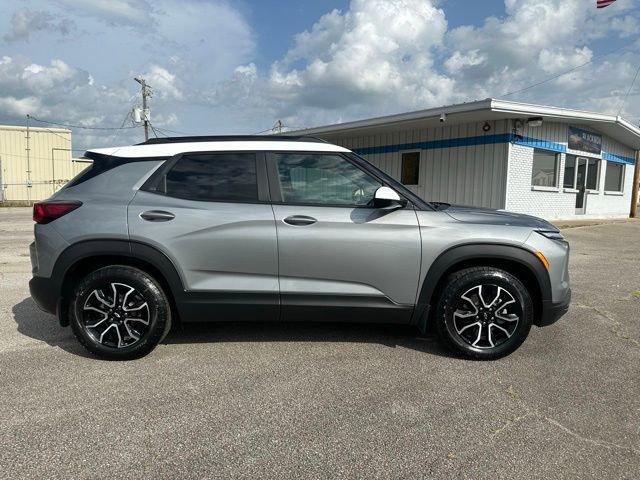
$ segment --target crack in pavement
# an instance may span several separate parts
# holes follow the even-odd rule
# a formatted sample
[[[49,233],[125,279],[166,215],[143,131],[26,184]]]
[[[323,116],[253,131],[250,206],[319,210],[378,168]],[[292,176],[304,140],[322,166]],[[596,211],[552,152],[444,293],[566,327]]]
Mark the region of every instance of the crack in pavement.
[[[494,437],[516,425],[527,418],[532,417],[542,420],[555,427],[574,438],[583,442],[597,446],[613,450],[614,449],[627,451],[640,456],[640,449],[609,442],[604,440],[594,439],[580,434],[572,430],[557,420],[542,414],[537,409],[529,407],[522,399],[512,386],[509,386],[506,391],[510,398],[517,402],[521,405],[525,412],[524,414],[508,420],[503,426],[495,430],[491,436]]]
[[[610,322],[609,331],[619,338],[625,340],[629,342],[636,347],[640,347],[640,341],[636,340],[621,332],[623,325],[619,321],[615,319],[609,314],[602,310],[597,307],[585,304],[573,302],[571,306],[588,309],[593,311],[601,317]]]

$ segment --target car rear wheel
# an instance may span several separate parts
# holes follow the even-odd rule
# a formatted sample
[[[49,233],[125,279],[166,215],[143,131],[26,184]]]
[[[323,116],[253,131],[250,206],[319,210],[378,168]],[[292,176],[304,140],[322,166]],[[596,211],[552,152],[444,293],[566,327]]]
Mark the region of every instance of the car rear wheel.
[[[519,347],[527,337],[531,327],[534,312],[531,297],[527,289],[517,277],[503,270],[491,267],[473,267],[456,272],[448,277],[437,308],[436,317],[439,334],[443,342],[455,352],[468,358],[477,359],[495,359],[508,355]]]
[[[171,327],[171,314],[169,302],[162,288],[154,278],[142,270],[127,266],[108,266],[89,273],[78,285],[73,294],[70,304],[70,322],[75,336],[87,350],[105,359],[120,360],[138,358],[147,354],[165,337]]]

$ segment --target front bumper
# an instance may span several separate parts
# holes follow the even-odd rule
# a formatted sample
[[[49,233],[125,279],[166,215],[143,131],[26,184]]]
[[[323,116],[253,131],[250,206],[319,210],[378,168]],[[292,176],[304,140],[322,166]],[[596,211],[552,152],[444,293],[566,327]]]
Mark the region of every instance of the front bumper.
[[[543,302],[541,315],[539,319],[536,323],[536,325],[541,327],[551,325],[561,318],[569,309],[571,298],[571,290],[568,288],[565,298],[559,302]]]

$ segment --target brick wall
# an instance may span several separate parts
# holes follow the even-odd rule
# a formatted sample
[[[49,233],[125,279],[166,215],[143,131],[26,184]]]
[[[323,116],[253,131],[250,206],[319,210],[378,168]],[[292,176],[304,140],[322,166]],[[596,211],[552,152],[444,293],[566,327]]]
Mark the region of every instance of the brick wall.
[[[587,197],[586,215],[575,215],[576,193],[566,191],[561,187],[552,191],[532,189],[531,180],[534,148],[525,146],[510,144],[507,174],[506,209],[514,212],[531,214],[548,219],[592,218],[615,217],[625,217],[629,214],[633,176],[633,165],[626,165],[623,191],[623,195],[609,195],[604,193],[604,187],[606,167],[606,161],[601,161],[599,184],[599,189],[597,193],[590,193]],[[563,152],[560,156],[559,175],[559,186],[563,185],[564,167],[566,156]]]

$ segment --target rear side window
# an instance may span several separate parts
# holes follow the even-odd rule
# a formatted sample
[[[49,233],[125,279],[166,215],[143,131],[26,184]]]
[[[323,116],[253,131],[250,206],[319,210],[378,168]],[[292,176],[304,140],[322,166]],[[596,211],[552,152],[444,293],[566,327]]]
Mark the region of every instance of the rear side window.
[[[247,153],[224,153],[222,154],[190,154],[182,156],[166,175],[164,188],[166,195],[200,201],[238,202],[258,202],[258,193],[255,154]]]

